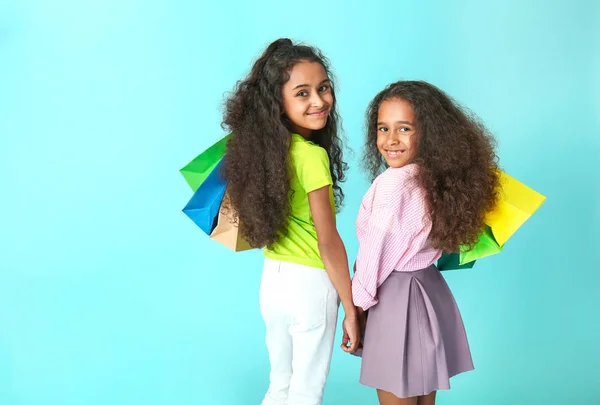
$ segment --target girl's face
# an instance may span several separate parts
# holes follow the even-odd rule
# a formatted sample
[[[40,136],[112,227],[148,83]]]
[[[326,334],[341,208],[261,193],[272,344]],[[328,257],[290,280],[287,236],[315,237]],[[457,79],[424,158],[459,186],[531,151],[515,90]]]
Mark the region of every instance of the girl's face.
[[[325,127],[329,114],[334,102],[330,82],[322,65],[316,62],[299,62],[294,66],[290,72],[290,78],[284,85],[282,89],[284,111],[291,122],[291,131],[299,134],[308,140],[311,137],[312,131],[319,130]]]
[[[377,146],[380,152],[383,156],[389,167],[395,168],[399,168],[408,164],[415,158],[417,150],[415,132],[414,113],[412,107],[407,101],[397,98],[382,101],[379,107],[377,125]]]

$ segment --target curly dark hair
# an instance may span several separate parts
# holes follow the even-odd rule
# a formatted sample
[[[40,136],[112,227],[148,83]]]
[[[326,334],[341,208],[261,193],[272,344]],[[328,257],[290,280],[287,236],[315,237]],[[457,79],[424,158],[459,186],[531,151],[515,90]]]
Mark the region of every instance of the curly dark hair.
[[[223,175],[228,183],[227,190],[231,206],[237,213],[241,233],[252,247],[270,247],[286,232],[290,210],[290,174],[291,164],[289,154],[291,142],[289,119],[284,115],[282,87],[290,79],[290,70],[299,62],[316,62],[321,64],[332,83],[331,89],[334,101],[325,127],[312,133],[311,141],[325,149],[329,157],[336,207],[342,207],[344,195],[339,184],[345,180],[346,164],[343,159],[343,149],[340,120],[336,107],[333,80],[328,61],[317,48],[295,44],[289,39],[283,38],[272,42],[255,62],[246,78],[238,82],[225,103],[222,127],[232,132],[223,164]]]
[[[367,138],[363,162],[374,179],[385,168],[385,161],[377,147],[377,132],[378,110],[383,101],[397,99],[405,100],[411,105],[414,113],[417,145],[417,153],[414,161],[420,168],[417,180],[426,192],[432,223],[430,238],[432,246],[447,252],[458,252],[461,246],[473,247],[485,226],[485,216],[496,204],[499,193],[498,159],[495,153],[495,140],[482,123],[472,112],[462,107],[444,92],[429,83],[421,81],[400,81],[389,85],[374,98],[368,108],[366,120]]]

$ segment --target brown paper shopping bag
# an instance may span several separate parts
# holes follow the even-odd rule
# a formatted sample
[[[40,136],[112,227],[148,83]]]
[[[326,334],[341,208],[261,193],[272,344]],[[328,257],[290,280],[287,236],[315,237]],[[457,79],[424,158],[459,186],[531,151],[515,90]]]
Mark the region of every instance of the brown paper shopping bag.
[[[211,232],[210,238],[236,252],[252,249],[248,242],[243,237],[239,231],[238,220],[232,206],[228,204],[227,194],[225,194],[219,213],[216,228]]]

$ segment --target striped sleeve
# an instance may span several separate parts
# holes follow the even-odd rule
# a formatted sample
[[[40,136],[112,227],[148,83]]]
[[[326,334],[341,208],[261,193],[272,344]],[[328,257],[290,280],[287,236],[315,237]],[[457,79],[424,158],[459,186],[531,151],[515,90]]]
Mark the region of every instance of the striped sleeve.
[[[419,252],[426,241],[429,233],[422,227],[424,210],[422,200],[408,188],[396,177],[390,177],[379,182],[374,198],[373,205],[366,227],[366,231],[361,239],[356,264],[356,272],[352,282],[353,299],[356,306],[366,310],[377,304],[377,289],[395,269],[400,269],[414,257]]]

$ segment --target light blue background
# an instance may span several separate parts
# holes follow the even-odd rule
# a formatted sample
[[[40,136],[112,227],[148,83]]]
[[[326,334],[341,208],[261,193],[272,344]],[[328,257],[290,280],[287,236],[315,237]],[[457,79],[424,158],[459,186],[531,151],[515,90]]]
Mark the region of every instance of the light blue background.
[[[207,239],[181,211],[192,194],[177,170],[221,136],[219,107],[223,96],[246,73],[252,61],[271,40],[284,35],[318,45],[329,56],[338,77],[338,99],[350,146],[356,151],[346,187],[347,205],[338,222],[351,257],[355,255],[354,217],[368,182],[357,166],[362,140],[362,121],[367,102],[385,85],[400,78],[428,80],[449,92],[481,116],[498,137],[502,167],[513,176],[546,195],[549,200],[509,242],[502,254],[479,262],[473,270],[445,274],[463,313],[477,370],[452,379],[453,390],[439,394],[440,404],[600,404],[600,348],[598,242],[594,237],[600,224],[599,161],[600,43],[598,2],[587,1],[314,1],[290,2],[75,0],[0,2],[0,405],[260,404],[269,377],[257,296],[262,262],[260,252],[234,254]],[[374,392],[358,384],[359,361],[336,349],[324,404],[376,404]]]

